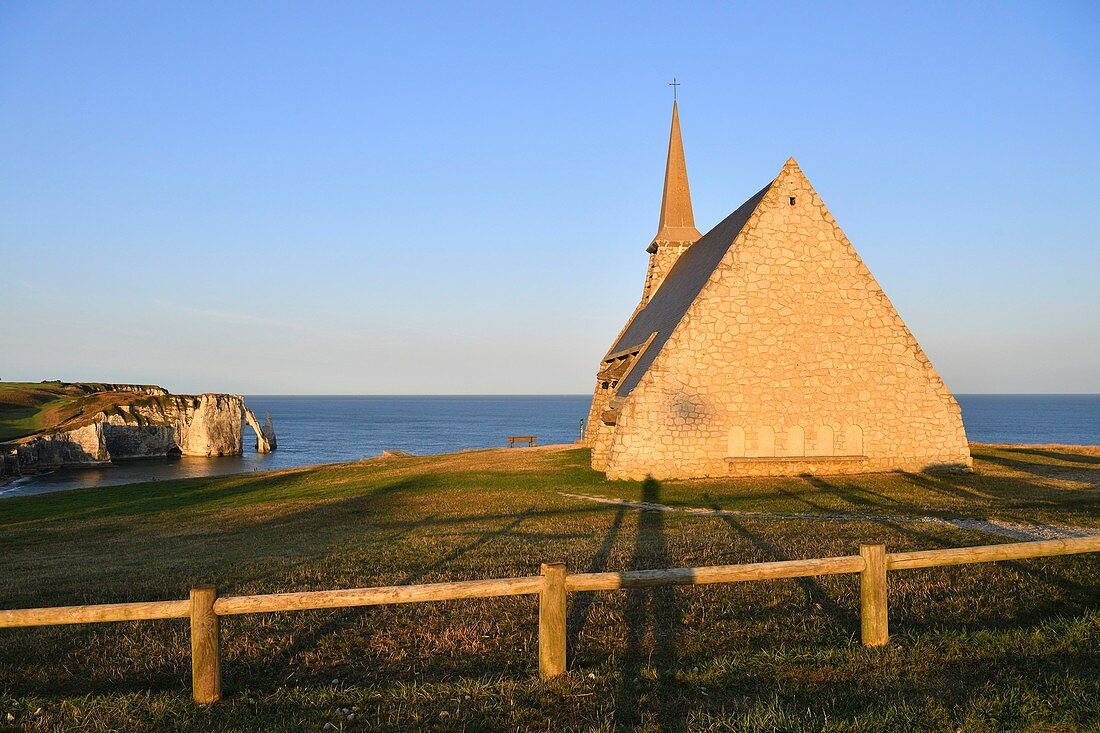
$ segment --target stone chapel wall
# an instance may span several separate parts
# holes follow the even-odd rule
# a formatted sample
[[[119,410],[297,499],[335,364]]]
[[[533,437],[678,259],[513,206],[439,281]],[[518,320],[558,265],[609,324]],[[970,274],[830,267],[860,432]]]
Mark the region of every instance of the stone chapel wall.
[[[606,471],[609,478],[787,475],[971,467],[971,458],[957,403],[801,171],[790,161],[641,381],[624,401],[616,426],[607,429]]]

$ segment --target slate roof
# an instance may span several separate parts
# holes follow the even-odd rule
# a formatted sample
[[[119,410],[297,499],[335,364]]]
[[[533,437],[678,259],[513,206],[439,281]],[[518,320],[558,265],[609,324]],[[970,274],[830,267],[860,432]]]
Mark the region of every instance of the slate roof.
[[[637,312],[609,353],[616,353],[642,346],[655,331],[654,342],[640,356],[636,365],[618,386],[617,395],[623,397],[629,393],[647,371],[676,326],[695,300],[763,197],[771,187],[771,182],[708,232],[680,256],[656,292],[644,308]]]

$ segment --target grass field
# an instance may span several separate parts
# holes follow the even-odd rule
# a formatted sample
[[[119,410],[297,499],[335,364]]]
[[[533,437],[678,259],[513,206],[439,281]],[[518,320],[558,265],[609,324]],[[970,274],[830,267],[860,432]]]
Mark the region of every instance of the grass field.
[[[111,386],[100,383],[74,383],[46,382],[34,383],[0,382],[0,443],[60,428],[70,429],[91,423],[98,412],[115,410],[120,405],[127,405],[139,399],[156,399],[126,391],[112,391]]]
[[[225,701],[205,710],[190,703],[187,623],[183,620],[0,631],[0,726],[31,730],[327,730],[1056,731],[1100,730],[1100,556],[1077,556],[891,573],[890,646],[872,651],[859,646],[858,579],[854,576],[570,595],[570,672],[553,682],[538,681],[535,597],[234,617],[223,620]],[[1007,537],[930,522],[899,521],[922,517],[994,519],[1014,523],[1100,528],[1100,450],[975,446],[976,474],[614,483],[589,470],[584,449],[521,449],[366,462],[280,472],[78,491],[0,501],[0,608],[184,598],[190,586],[213,581],[224,594],[306,590],[538,574],[539,562],[562,561],[575,572],[719,564],[852,554],[861,542],[884,542],[891,551],[1008,542]],[[648,511],[564,496],[559,492],[761,513],[747,516]]]

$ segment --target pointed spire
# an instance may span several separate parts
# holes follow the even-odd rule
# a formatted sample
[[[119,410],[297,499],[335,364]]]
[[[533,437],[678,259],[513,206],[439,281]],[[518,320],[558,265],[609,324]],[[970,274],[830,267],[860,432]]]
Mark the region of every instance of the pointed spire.
[[[653,241],[694,242],[702,237],[695,227],[679,121],[677,105],[674,100],[672,121],[658,233]]]

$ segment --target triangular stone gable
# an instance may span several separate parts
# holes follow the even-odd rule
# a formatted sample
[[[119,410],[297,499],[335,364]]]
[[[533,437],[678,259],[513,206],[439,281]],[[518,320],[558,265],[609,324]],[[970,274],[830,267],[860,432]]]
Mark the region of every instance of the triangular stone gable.
[[[847,473],[880,470],[970,467],[970,457],[958,405],[910,332],[793,158],[761,196],[673,327],[649,343],[645,368],[630,370],[634,383],[621,397],[615,423],[594,463],[614,478],[762,475],[811,472]],[[656,305],[675,274],[675,267],[650,304]]]

